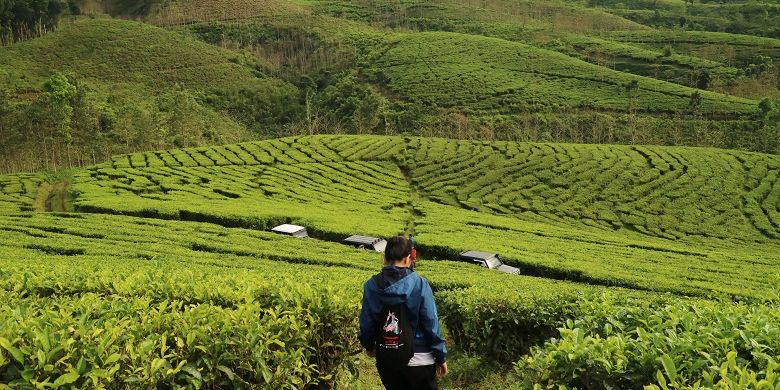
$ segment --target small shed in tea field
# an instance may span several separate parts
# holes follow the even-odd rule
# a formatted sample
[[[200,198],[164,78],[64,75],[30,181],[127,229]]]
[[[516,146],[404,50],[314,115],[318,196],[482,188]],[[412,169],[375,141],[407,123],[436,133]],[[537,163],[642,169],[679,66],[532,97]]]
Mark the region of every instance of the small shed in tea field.
[[[289,224],[283,224],[273,228],[272,231],[276,233],[282,234],[297,238],[301,238],[308,237],[308,233],[306,228],[302,226]]]
[[[386,240],[381,238],[366,236],[357,235],[353,235],[343,240],[342,243],[353,246],[357,248],[366,249],[371,249],[377,252],[383,253],[387,244]]]
[[[460,252],[460,259],[472,263],[477,264],[483,267],[491,269],[496,269],[503,272],[511,274],[519,274],[520,270],[517,268],[503,264],[499,257],[499,255],[495,253],[484,252],[480,251],[471,250],[469,251]]]

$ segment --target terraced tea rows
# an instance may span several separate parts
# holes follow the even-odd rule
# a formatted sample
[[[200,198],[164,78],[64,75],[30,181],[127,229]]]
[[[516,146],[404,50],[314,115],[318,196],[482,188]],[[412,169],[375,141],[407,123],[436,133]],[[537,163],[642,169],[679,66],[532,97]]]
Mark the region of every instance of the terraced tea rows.
[[[454,258],[459,251],[477,248],[500,253],[504,261],[521,269],[523,273],[559,279],[575,280],[591,284],[626,287],[643,290],[668,291],[694,296],[718,295],[760,297],[765,296],[772,289],[766,285],[766,276],[774,273],[780,257],[780,247],[775,243],[760,244],[732,242],[708,239],[672,241],[629,232],[613,232],[581,226],[567,226],[563,223],[534,222],[509,216],[498,216],[430,203],[422,203],[418,209],[425,216],[416,220],[415,230],[418,239],[427,250],[443,257]]]
[[[21,211],[32,211],[36,195],[40,186],[44,182],[44,178],[40,175],[32,174],[21,174],[17,175],[0,175],[0,214],[11,213]]]
[[[189,310],[211,310],[215,307],[235,309],[255,304],[265,307],[293,303],[299,310],[313,303],[310,299],[319,299],[317,315],[334,311],[336,335],[311,340],[333,341],[340,355],[328,358],[344,358],[345,351],[357,348],[356,340],[340,338],[346,334],[353,336],[357,316],[345,319],[343,310],[356,311],[361,283],[375,273],[381,262],[381,255],[317,240],[301,240],[253,230],[220,227],[208,223],[154,220],[124,216],[85,214],[26,214],[0,217],[0,293],[23,298],[8,302],[19,307],[44,305],[45,300],[78,311],[82,305],[92,306],[101,319],[117,301],[126,304],[145,303],[152,306],[149,310],[164,312],[169,305],[183,305]],[[531,311],[546,307],[546,314],[510,322],[516,326],[552,327],[563,313],[553,308],[565,298],[604,289],[525,276],[509,277],[497,272],[446,261],[432,261],[422,258],[416,269],[430,280],[440,300],[463,316],[475,309],[462,299],[462,292],[479,295],[481,300],[512,305],[518,311]],[[528,347],[528,342],[539,335],[529,333],[513,339],[509,344],[495,343],[490,352],[511,357]],[[19,316],[3,318],[1,336],[16,343],[27,338],[19,333],[25,324]],[[453,317],[452,329],[476,329],[482,317],[465,320]],[[89,341],[71,348],[73,354],[67,361],[75,367],[82,353],[89,351]],[[41,322],[35,327],[42,332],[52,332],[55,339],[71,337]],[[165,376],[163,371],[143,380],[183,380]],[[121,367],[144,366],[138,362],[122,359]],[[106,379],[123,378],[129,374],[111,371]],[[123,347],[113,341],[107,341],[111,352]],[[34,320],[51,321],[51,316],[43,313]],[[165,347],[157,343],[151,350],[164,352]],[[39,375],[60,370],[55,370],[34,369]],[[98,353],[104,359],[114,352]],[[20,356],[29,353],[29,349],[20,349]],[[199,362],[188,361],[200,370]],[[630,291],[615,291],[630,296]],[[215,374],[224,381],[225,375]]]
[[[0,217],[0,294],[2,298],[0,328],[0,375],[8,382],[73,384],[78,386],[124,383],[130,385],[165,383],[198,386],[213,384],[228,386],[251,383],[277,387],[330,382],[349,354],[358,349],[354,333],[360,284],[374,273],[379,259],[377,254],[320,241],[294,239],[258,231],[220,227],[205,223],[153,220],[123,216],[79,214],[24,214]],[[431,280],[452,341],[461,349],[509,361],[516,360],[530,348],[556,334],[553,330],[583,318],[598,324],[602,321],[625,321],[628,329],[668,298],[618,289],[609,290],[524,276],[512,276],[448,262],[422,260],[417,270]],[[754,330],[754,322],[765,320],[772,313],[752,312],[748,320],[733,322],[739,329]],[[631,317],[611,317],[626,310],[615,307],[617,299],[631,299]],[[199,245],[205,241],[231,250],[209,251]],[[728,346],[724,345],[710,358],[719,363]],[[691,366],[679,366],[687,375],[703,375]],[[758,357],[738,364],[752,367],[764,360]],[[545,364],[528,356],[523,361],[527,364]],[[591,333],[608,327],[587,324]],[[634,379],[647,384],[651,377],[639,375]],[[632,360],[630,367],[654,364]],[[606,334],[618,338],[621,327]],[[671,355],[678,362],[687,355],[682,353]],[[589,302],[592,293],[605,294]],[[260,353],[248,353],[262,344]],[[711,303],[706,310],[718,310]],[[761,346],[747,346],[749,352]],[[25,378],[18,377],[24,367]]]
[[[727,60],[718,61],[687,54],[664,53],[664,48],[655,48],[645,47],[633,42],[620,42],[596,37],[571,34],[559,34],[553,41],[531,42],[536,45],[554,50],[585,61],[624,72],[654,78],[687,86],[696,87],[703,69],[712,79],[723,80],[737,77],[739,71],[732,62],[729,66]]]
[[[452,107],[469,112],[495,112],[507,114],[556,107],[583,108],[601,110],[637,110],[652,113],[675,112],[689,110],[693,89],[644,77],[632,76],[577,60],[561,54],[505,40],[459,34],[438,32],[401,35],[391,43],[389,49],[377,59],[375,68],[376,78],[384,81],[393,92],[411,101],[444,107]],[[701,112],[733,115],[745,115],[756,111],[756,101],[702,91]],[[635,89],[625,87],[633,82],[639,83]]]
[[[92,177],[84,182],[75,184],[73,188],[80,192],[77,210],[84,211],[111,212],[117,211],[137,215],[153,214],[159,218],[209,220],[209,218],[224,219],[222,224],[266,229],[281,222],[292,222],[312,226],[318,231],[346,234],[351,232],[367,230],[376,234],[389,235],[402,231],[408,216],[408,187],[398,168],[390,163],[347,162],[334,162],[320,164],[306,163],[266,166],[241,166],[126,169],[97,169]],[[104,180],[111,177],[118,178],[112,181]]]
[[[659,49],[671,45],[676,52],[684,53],[712,55],[722,57],[727,53],[723,51],[725,47],[733,51],[734,59],[740,65],[747,65],[756,55],[762,55],[774,58],[780,57],[780,40],[753,36],[712,32],[681,31],[668,30],[664,31],[624,31],[603,33],[604,37],[616,41],[640,44],[650,48]]]
[[[427,197],[441,203],[479,211],[564,222],[569,225],[583,224],[607,230],[627,229],[645,234],[674,240],[692,236],[710,237],[722,239],[733,238],[757,242],[780,238],[780,216],[778,212],[780,160],[777,156],[718,151],[713,149],[666,148],[578,145],[528,144],[497,143],[484,145],[452,142],[432,143],[423,141],[410,147],[418,153],[413,160],[418,163],[412,170],[413,183]]]
[[[773,329],[773,308],[760,302],[778,293],[768,278],[780,262],[777,222],[780,163],[777,156],[708,149],[453,141],[402,137],[318,136],[117,156],[112,162],[76,171],[67,180],[77,213],[35,213],[50,181],[42,175],[0,175],[0,327],[0,381],[22,384],[91,384],[235,386],[257,383],[272,387],[332,384],[357,346],[354,334],[360,285],[380,267],[381,255],[332,242],[354,233],[385,235],[414,232],[422,256],[417,270],[431,281],[453,347],[502,362],[519,362],[516,367],[538,382],[548,379],[547,359],[566,347],[550,337],[581,345],[583,356],[595,362],[594,339],[621,337],[644,349],[643,358],[629,357],[620,374],[605,374],[598,380],[639,383],[691,383],[699,378],[750,378],[766,360],[753,352],[776,356],[774,344],[751,345],[719,325],[712,328],[726,337],[708,361],[719,367],[735,348],[745,357],[731,365],[747,370],[741,374],[688,365],[687,342],[696,344],[694,351],[716,348],[680,329],[681,337],[650,347],[633,324],[675,320],[664,317],[693,306],[685,323],[709,322],[709,312],[747,320],[733,322],[733,328],[752,333],[761,322]],[[514,276],[451,261],[461,249],[495,250],[527,275]],[[305,224],[316,239],[294,239],[266,232],[280,221]],[[710,296],[734,298],[762,306],[746,315],[742,307],[699,301]],[[652,374],[660,358],[678,366],[681,374]],[[557,382],[578,383],[571,364],[561,364]],[[248,353],[259,344],[271,354]],[[571,332],[588,332],[588,338],[571,338]],[[760,344],[771,338],[745,335]],[[106,331],[100,335],[90,333],[96,326]]]
[[[355,233],[385,236],[402,232],[415,233],[424,252],[439,258],[454,258],[461,249],[494,250],[529,274],[644,289],[678,292],[693,295],[724,294],[742,296],[761,296],[762,277],[780,260],[778,218],[778,160],[775,156],[702,149],[465,142],[411,138],[325,136],[294,138],[221,147],[158,152],[116,157],[112,164],[88,169],[76,176],[72,188],[79,193],[75,208],[84,211],[212,222],[225,226],[266,229],[277,223],[292,222],[308,226],[314,236],[334,241]]]

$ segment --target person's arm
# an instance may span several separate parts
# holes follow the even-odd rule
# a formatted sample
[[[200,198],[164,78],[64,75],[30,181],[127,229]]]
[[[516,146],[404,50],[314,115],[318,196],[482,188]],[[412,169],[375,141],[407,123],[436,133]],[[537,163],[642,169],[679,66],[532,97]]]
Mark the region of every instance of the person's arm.
[[[371,283],[371,279],[364,284],[364,287],[362,305],[359,321],[360,326],[359,339],[361,344],[369,354],[370,357],[373,352],[375,347],[376,327],[377,326],[375,318],[376,317],[372,312],[372,305],[370,299],[369,283]]]
[[[442,336],[435,302],[432,290],[428,282],[422,278],[422,300],[420,316],[420,327],[429,343],[436,363],[440,366],[445,364],[447,354],[446,343]]]

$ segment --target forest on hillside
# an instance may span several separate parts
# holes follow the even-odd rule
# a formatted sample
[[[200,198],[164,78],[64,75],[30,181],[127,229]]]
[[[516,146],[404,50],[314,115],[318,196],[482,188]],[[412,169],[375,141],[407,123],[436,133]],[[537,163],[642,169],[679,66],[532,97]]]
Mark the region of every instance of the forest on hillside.
[[[440,0],[436,2],[371,0],[357,1],[235,1],[227,7],[204,1],[41,0],[1,0],[0,9],[0,171],[59,169],[103,161],[113,154],[143,150],[208,145],[290,135],[332,133],[369,134],[403,134],[471,139],[708,146],[780,153],[780,61],[780,42],[777,38],[778,5],[772,1],[736,3],[684,2],[633,2],[629,5],[610,1],[517,2]],[[513,63],[502,60],[518,52],[525,53]],[[200,51],[210,52],[208,64],[198,59]]]

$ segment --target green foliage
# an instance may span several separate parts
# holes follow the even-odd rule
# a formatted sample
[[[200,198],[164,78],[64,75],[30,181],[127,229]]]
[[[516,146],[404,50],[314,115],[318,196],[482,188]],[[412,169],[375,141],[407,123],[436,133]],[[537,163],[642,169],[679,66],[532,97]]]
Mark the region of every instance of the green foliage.
[[[377,254],[323,241],[294,239],[265,232],[221,227],[210,224],[82,214],[0,216],[3,239],[0,243],[0,292],[3,296],[3,327],[0,335],[22,354],[18,360],[1,351],[0,376],[6,382],[32,383],[76,371],[82,384],[132,380],[147,384],[208,384],[272,383],[271,387],[326,382],[358,346],[354,338],[360,285],[382,264]],[[580,286],[557,282],[557,288],[546,288],[550,281],[526,277],[508,278],[491,270],[476,269],[465,275],[457,263],[423,261],[417,270],[430,279],[440,295],[449,288],[504,285],[506,290],[531,285],[557,295],[557,290],[576,291]],[[41,365],[37,350],[42,350],[47,357]],[[52,313],[41,309],[53,305],[60,308]],[[448,306],[459,310],[451,298]]]
[[[775,39],[682,29],[721,30],[774,36],[772,3],[714,4],[668,0],[621,3],[612,0],[551,2],[490,0],[370,1],[203,0],[137,1],[102,1],[109,13],[142,19],[179,32],[118,19],[77,19],[45,37],[13,44],[0,51],[0,170],[54,169],[104,160],[110,162],[55,175],[0,175],[0,382],[13,387],[206,387],[329,388],[352,366],[360,285],[380,267],[380,255],[337,244],[345,235],[415,233],[422,259],[416,270],[431,281],[452,346],[471,355],[454,379],[463,383],[515,361],[516,388],[568,386],[586,388],[776,387],[779,338],[775,286],[765,283],[780,260],[780,163],[776,155],[698,148],[636,146],[642,144],[713,146],[779,152],[778,104],[772,98],[773,69],[780,47]],[[335,131],[356,133],[421,134],[463,138],[629,143],[633,146],[466,141],[405,137],[347,136],[301,137],[209,147],[261,136]],[[9,2],[0,3],[1,43],[48,33],[61,12],[52,1],[21,34],[8,29]],[[512,276],[451,261],[466,248],[494,251],[525,275]],[[315,240],[297,240],[264,232],[278,223],[304,224]],[[75,197],[76,214],[31,213],[66,193]],[[733,93],[741,82],[765,83],[766,89]],[[628,19],[659,26],[675,26],[674,30],[649,29]],[[181,149],[108,156],[175,146]],[[73,15],[87,3],[70,2]],[[697,90],[693,86],[756,100]]]
[[[4,49],[0,56],[0,65],[11,67],[15,77],[26,76],[21,80],[15,80],[15,87],[34,87],[36,82],[48,76],[48,72],[55,70],[65,73],[72,73],[82,78],[101,81],[109,87],[118,83],[134,83],[150,88],[170,87],[178,83],[189,89],[205,89],[227,84],[255,83],[259,81],[254,71],[230,61],[237,54],[198,41],[192,38],[139,22],[97,18],[93,19],[81,19],[67,25],[55,32],[39,39],[22,42]]]
[[[47,32],[56,28],[59,22],[60,17],[67,8],[67,3],[63,0],[5,0],[0,3],[0,44],[8,44],[6,43],[42,36]]]
[[[632,2],[629,9],[620,9],[616,7],[617,1],[605,1],[606,5],[611,13],[642,24],[659,28],[683,28],[689,30],[723,32],[761,36],[773,38],[780,38],[780,31],[777,27],[779,21],[778,16],[779,5],[770,1],[739,2],[714,4],[707,2],[696,3],[692,2],[680,10],[680,2],[666,2],[667,6],[658,7],[656,2]]]
[[[762,296],[765,286],[750,275],[771,272],[776,256],[779,216],[776,211],[778,166],[775,156],[702,149],[545,144],[462,142],[420,138],[323,136],[290,138],[220,147],[164,151],[116,157],[112,164],[93,167],[74,179],[73,189],[80,194],[74,205],[80,211],[205,221],[227,226],[265,229],[285,220],[309,226],[316,237],[333,239],[358,232],[383,236],[414,230],[423,253],[453,259],[459,251],[470,249],[496,250],[508,262],[521,267],[528,274],[600,284],[695,295]],[[550,246],[562,240],[566,245]]]
[[[126,274],[127,279],[152,278],[161,283],[154,293],[125,295],[94,294],[82,289],[75,298],[60,295],[19,298],[28,295],[27,291],[4,292],[4,321],[0,341],[14,359],[0,359],[0,375],[5,383],[15,384],[44,382],[67,375],[82,386],[99,386],[117,381],[138,385],[171,384],[201,386],[258,383],[277,388],[297,388],[328,380],[350,346],[354,307],[340,303],[324,289],[319,290],[282,283],[276,287],[266,286],[269,290],[243,291],[246,303],[192,303],[192,299],[179,300],[170,297],[176,288],[193,288],[192,284],[181,284],[185,279],[172,277],[168,272],[134,270]],[[51,304],[60,307],[57,312],[44,311]],[[105,274],[114,283],[122,282]]]
[[[430,1],[412,0],[398,1],[374,0],[357,2],[325,0],[310,0],[315,13],[323,14],[397,28],[462,32],[477,35],[526,35],[530,30],[553,29],[581,31],[598,30],[631,30],[644,27],[635,23],[600,10],[586,9],[561,2],[518,2],[512,1],[446,0]]]
[[[25,356],[16,360],[0,351],[0,376],[3,382],[31,383],[75,371],[79,373],[81,386],[120,381],[200,386],[259,383],[275,388],[298,388],[329,381],[356,345],[354,337],[356,301],[352,292],[380,264],[377,258],[339,244],[324,244],[313,250],[304,242],[268,233],[226,229],[216,230],[209,224],[156,223],[124,217],[78,216],[63,218],[43,215],[31,218],[2,217],[3,238],[0,244],[0,289],[3,295],[1,337]],[[307,250],[314,261],[332,259],[334,264],[353,267],[349,273],[333,272],[327,267],[300,264]],[[235,255],[216,249],[215,245],[235,250],[234,242],[245,242],[253,254]],[[61,309],[53,313],[43,309],[53,304]],[[42,362],[37,351],[42,350],[48,357]],[[47,335],[47,341],[35,335]],[[170,235],[180,229],[182,234]]]
[[[226,112],[252,130],[256,134],[273,135],[269,129],[274,129],[280,124],[293,122],[300,117],[302,110],[298,97],[298,91],[294,86],[280,80],[268,79],[267,82],[214,90],[210,91],[205,100],[209,105],[222,112]],[[220,142],[212,142],[216,144]]]
[[[175,146],[181,147],[236,142],[255,134],[272,134],[283,124],[294,120],[300,110],[297,88],[279,79],[261,74],[253,67],[233,62],[237,55],[181,35],[136,22],[102,19],[76,21],[43,38],[14,45],[0,52],[0,63],[10,69],[8,78],[0,78],[0,87],[10,99],[9,113],[0,117],[2,142],[0,170],[37,170],[102,161],[117,153]],[[56,96],[46,92],[48,86],[64,85],[65,79],[77,89],[66,97],[60,93],[55,101],[49,101]],[[50,82],[50,69],[57,69],[58,84]],[[33,96],[32,102],[20,96]],[[32,152],[44,149],[42,155]],[[236,123],[233,118],[247,124]],[[256,133],[247,130],[251,126]]]
[[[45,94],[41,102],[42,108],[48,111],[44,116],[48,119],[43,126],[51,126],[63,137],[66,144],[71,145],[73,137],[71,129],[71,119],[73,112],[73,107],[71,107],[71,102],[76,94],[76,87],[71,84],[64,75],[56,72],[44,86]]]
[[[773,305],[738,305],[708,302],[648,304],[642,301],[632,300],[616,302],[602,299],[580,299],[578,303],[579,312],[559,328],[560,335],[540,347],[535,347],[529,355],[518,361],[515,367],[518,378],[528,389],[539,383],[544,388],[553,388],[561,385],[580,388],[608,388],[641,389],[645,384],[653,388],[759,388],[776,386],[780,381],[777,371],[780,348],[778,343],[777,310]]]
[[[104,160],[114,154],[137,150],[233,142],[247,138],[335,132],[395,134],[491,139],[710,146],[776,152],[773,130],[755,119],[756,101],[702,91],[702,103],[693,117],[688,102],[693,91],[678,84],[759,99],[774,94],[771,72],[765,72],[777,56],[777,40],[732,34],[652,30],[601,10],[570,3],[483,1],[390,2],[379,0],[365,2],[311,1],[306,2],[226,0],[219,2],[197,1],[109,2],[103,5],[110,14],[138,17],[179,32],[168,31],[141,23],[98,18],[76,19],[50,35],[10,46],[0,57],[0,89],[12,101],[11,110],[0,122],[11,133],[2,137],[4,171],[54,169]],[[30,102],[37,98],[52,69],[64,74],[81,92],[73,102],[72,141],[39,127],[41,112],[28,110]],[[183,99],[185,110],[170,110],[168,100],[181,87],[198,103]],[[43,138],[43,157],[31,152]],[[188,112],[187,118],[170,118],[170,112]],[[443,31],[439,33],[415,33],[416,29]],[[636,82],[636,89],[626,90],[624,84]],[[192,35],[214,45],[206,45],[186,35]],[[664,57],[666,45],[675,53]],[[398,35],[382,27],[404,31]]]
[[[601,110],[624,110],[630,97],[623,84],[639,81],[639,86],[635,92],[635,110],[649,112],[665,112],[685,109],[691,89],[646,78],[637,78],[569,58],[560,54],[517,43],[495,39],[448,33],[418,33],[399,36],[377,60],[373,68],[379,80],[385,80],[390,89],[404,98],[430,107],[451,107],[474,113],[489,112],[513,114],[544,109],[583,108]],[[720,113],[739,116],[755,113],[756,103],[750,100],[703,92],[703,109],[709,113]]]
[[[324,89],[317,97],[316,105],[333,117],[333,120],[342,121],[348,131],[360,133],[369,133],[379,126],[381,110],[384,98],[371,87],[358,81],[356,75],[350,74]]]
[[[654,31],[635,31],[609,32],[602,35],[605,39],[636,44],[660,50],[668,46],[678,53],[692,54],[703,58],[720,62],[730,66],[746,66],[758,55],[767,56],[775,59],[780,58],[780,41],[776,39],[764,38],[752,36],[714,32],[680,31],[670,30],[658,30]]]
[[[560,385],[587,387],[690,386],[700,383],[744,383],[776,380],[778,314],[766,297],[777,295],[776,286],[765,283],[777,262],[777,156],[709,149],[457,141],[404,137],[352,136],[312,136],[116,156],[112,162],[74,171],[67,177],[78,214],[29,213],[48,179],[42,175],[0,175],[0,342],[0,380],[20,386],[44,383],[82,387],[120,381],[131,386],[242,386],[252,382],[273,388],[328,387],[351,366],[360,287],[381,265],[381,255],[338,244],[343,237],[356,233],[385,236],[413,231],[422,257],[416,270],[430,280],[449,339],[460,350],[499,365],[516,361],[517,387]],[[505,262],[519,267],[524,275],[509,275],[453,261],[462,249],[498,251]],[[294,239],[265,231],[283,221],[306,225],[314,239]],[[747,304],[708,301],[711,295],[746,300]],[[766,101],[760,106],[772,117],[773,105]]]

